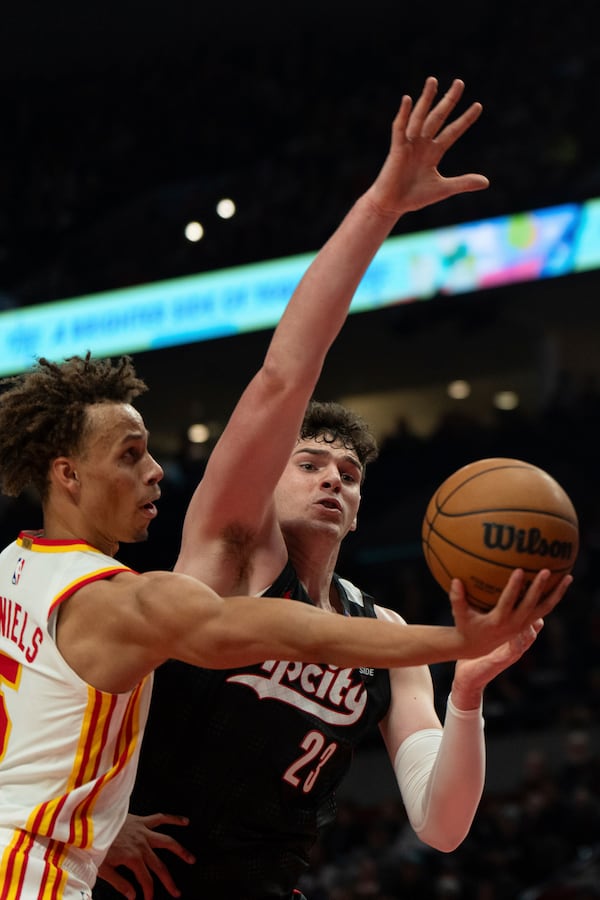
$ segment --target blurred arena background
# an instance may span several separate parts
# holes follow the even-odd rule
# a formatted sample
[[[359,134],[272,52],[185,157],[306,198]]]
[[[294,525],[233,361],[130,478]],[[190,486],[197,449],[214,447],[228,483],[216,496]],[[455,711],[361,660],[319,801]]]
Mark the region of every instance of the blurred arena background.
[[[445,161],[444,174],[473,170],[489,175],[491,188],[403,218],[394,235],[600,197],[598,98],[600,55],[592,2],[502,3],[402,4],[385,0],[191,3],[187,0],[48,4],[26,1],[4,8],[0,33],[0,308],[6,310],[317,250],[377,171],[388,146],[390,124],[403,92],[417,94],[426,75],[436,74],[442,90],[454,75],[466,81],[465,101],[482,100],[484,116]],[[570,493],[581,517],[582,545],[574,586],[526,659],[490,687],[485,707],[490,761],[486,795],[471,835],[457,852],[442,858],[410,838],[387,760],[376,736],[356,759],[353,775],[341,793],[339,825],[318,850],[305,890],[312,900],[463,898],[467,900],[580,900],[600,896],[600,590],[600,488],[596,449],[600,408],[600,275],[597,271],[351,316],[328,359],[317,396],[349,403],[373,423],[381,442],[381,457],[368,475],[358,532],[349,539],[338,568],[412,621],[447,621],[447,601],[425,570],[419,543],[421,518],[434,487],[458,466],[482,456],[515,456],[550,470]],[[184,506],[235,399],[258,365],[271,333],[261,332],[140,354],[134,358],[151,391],[140,403],[166,474],[161,510],[148,546],[123,548],[122,558],[141,568],[170,567],[175,559]],[[5,544],[18,528],[38,525],[35,500],[0,498],[0,531]],[[471,382],[471,394],[460,401],[448,396],[447,383],[459,378]],[[434,673],[442,705],[453,673],[441,666]],[[498,392],[511,390],[522,402],[510,410],[493,404]],[[200,444],[189,440],[188,427],[206,422],[210,440]],[[237,214],[226,220],[215,214],[221,197],[233,198]],[[183,231],[190,220],[203,222],[203,240],[188,241]]]

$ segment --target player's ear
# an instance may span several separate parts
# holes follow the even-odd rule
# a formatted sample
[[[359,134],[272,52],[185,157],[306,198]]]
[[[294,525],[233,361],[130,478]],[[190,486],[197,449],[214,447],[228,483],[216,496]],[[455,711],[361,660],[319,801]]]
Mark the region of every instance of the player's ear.
[[[51,482],[62,488],[70,492],[79,491],[79,481],[77,471],[73,460],[68,457],[62,456],[52,460],[50,466],[49,477]]]
[[[349,531],[353,532],[357,530],[357,516],[355,516],[350,526],[350,527]]]

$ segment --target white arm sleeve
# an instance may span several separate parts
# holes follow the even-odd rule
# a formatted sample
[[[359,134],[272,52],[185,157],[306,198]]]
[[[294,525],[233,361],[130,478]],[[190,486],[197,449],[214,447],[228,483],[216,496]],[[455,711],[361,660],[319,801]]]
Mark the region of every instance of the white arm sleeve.
[[[398,750],[394,762],[394,769],[409,820],[415,832],[422,841],[443,852],[451,852],[463,841],[469,831],[483,791],[485,775],[484,721],[481,708],[465,711],[456,709],[449,696],[443,731],[439,729],[426,729],[416,732],[403,741]]]

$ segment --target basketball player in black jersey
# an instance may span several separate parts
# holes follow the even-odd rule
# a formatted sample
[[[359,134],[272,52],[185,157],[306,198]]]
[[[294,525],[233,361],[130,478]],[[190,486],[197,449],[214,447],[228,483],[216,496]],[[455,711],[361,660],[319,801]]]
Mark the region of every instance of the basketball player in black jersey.
[[[347,669],[270,660],[260,665],[223,672],[199,670],[174,662],[159,670],[131,811],[142,816],[161,810],[175,810],[190,818],[183,840],[197,859],[189,866],[174,855],[169,876],[148,850],[144,865],[157,871],[156,898],[174,893],[173,878],[185,900],[291,900],[321,829],[335,818],[335,791],[348,769],[354,748],[375,723],[379,725],[413,829],[423,841],[443,851],[452,851],[467,834],[483,791],[485,765],[482,707],[483,688],[531,645],[543,623],[540,619],[511,642],[483,659],[458,661],[443,727],[435,710],[431,675],[427,666],[391,670]],[[415,105],[405,96],[393,125],[390,151],[373,185],[361,196],[305,274],[274,333],[263,364],[242,395],[214,451],[188,508],[176,570],[200,578],[221,594],[275,594],[340,614],[402,620],[335,573],[341,542],[356,525],[366,465],[376,454],[375,442],[364,426],[336,404],[309,404],[328,350],[345,320],[353,294],[378,248],[402,215],[456,194],[487,188],[487,178],[474,173],[446,179],[437,169],[445,153],[478,118],[481,108],[476,102],[449,123],[448,118],[464,92],[458,79],[436,104],[437,81],[429,77]],[[113,862],[125,862],[126,854],[115,845]],[[117,884],[123,873],[104,871]],[[108,896],[98,883],[97,897]]]

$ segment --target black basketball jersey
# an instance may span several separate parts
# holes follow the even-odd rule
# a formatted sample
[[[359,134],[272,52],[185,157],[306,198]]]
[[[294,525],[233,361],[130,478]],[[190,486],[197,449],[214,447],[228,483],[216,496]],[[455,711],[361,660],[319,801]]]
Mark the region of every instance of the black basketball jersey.
[[[290,897],[299,877],[307,868],[309,853],[321,829],[336,817],[335,791],[350,765],[354,748],[385,714],[390,704],[389,671],[367,668],[343,669],[333,666],[271,660],[258,665],[223,671],[200,669],[171,660],[157,671],[153,697],[131,809],[134,813],[177,812],[190,817],[190,827],[173,829],[172,834],[194,853],[198,861],[190,867],[168,853],[165,857],[185,900],[263,900]],[[335,582],[346,615],[374,618],[373,599],[336,575]],[[287,597],[292,601],[311,602],[290,563],[265,595]],[[155,896],[160,899],[169,895],[157,884]]]

